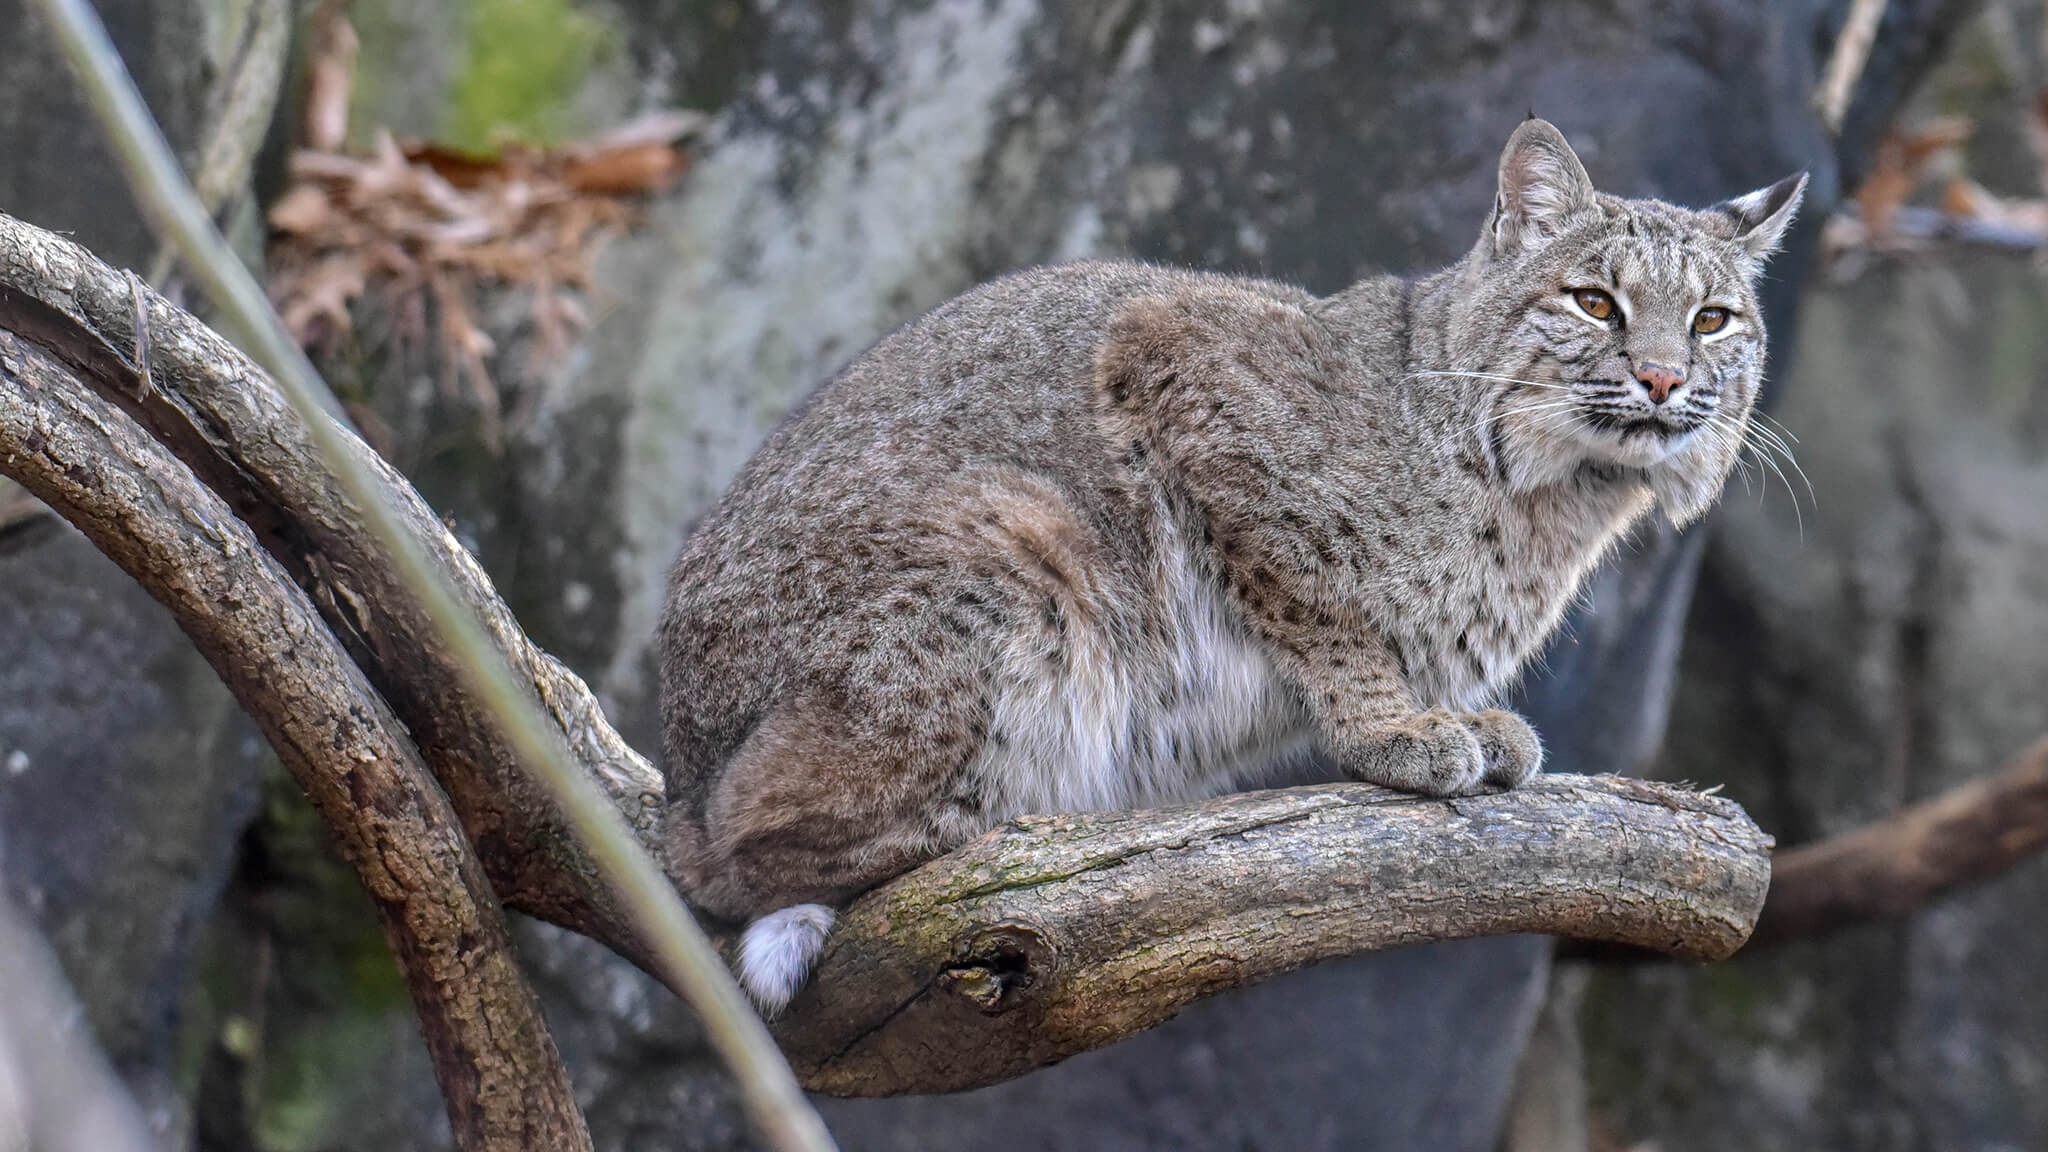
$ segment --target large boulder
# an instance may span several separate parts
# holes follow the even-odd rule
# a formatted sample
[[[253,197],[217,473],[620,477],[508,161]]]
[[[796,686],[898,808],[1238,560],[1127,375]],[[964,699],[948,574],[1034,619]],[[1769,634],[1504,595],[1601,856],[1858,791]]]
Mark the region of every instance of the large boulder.
[[[1815,215],[1834,201],[1838,157],[1854,155],[1958,5],[1894,0],[1848,133],[1831,143],[1809,111],[1816,57],[1845,4],[1340,3],[970,0],[409,4],[355,0],[365,48],[356,108],[415,132],[468,131],[560,106],[596,128],[645,104],[681,103],[719,111],[693,168],[602,261],[591,329],[563,363],[525,361],[517,299],[494,302],[504,353],[491,366],[517,419],[495,453],[427,365],[367,343],[333,365],[338,382],[385,419],[391,452],[472,540],[532,633],[587,677],[632,740],[656,746],[651,637],[663,572],[692,521],[801,395],[886,330],[978,281],[1025,264],[1120,254],[1277,276],[1328,292],[1371,270],[1437,267],[1468,246],[1488,209],[1500,142],[1530,109],[1561,124],[1605,189],[1704,203],[1810,167]],[[367,920],[281,788],[272,790],[224,901],[219,895],[256,779],[225,697],[166,622],[74,537],[56,531],[1,559],[0,612],[15,658],[0,665],[0,756],[23,749],[28,769],[0,780],[0,859],[17,894],[63,893],[39,906],[108,1043],[132,1068],[196,1094],[209,1146],[423,1148],[442,1140],[423,1055]],[[1545,979],[1547,944],[1508,939],[1350,960],[1206,1004],[1149,1036],[964,1098],[831,1103],[828,1116],[849,1147],[1489,1147]],[[527,949],[601,1146],[737,1147],[748,1140],[730,1092],[685,1010],[589,942],[535,927]],[[1659,738],[1696,546],[1655,528],[1616,562],[1526,695],[1558,763],[1583,772],[1637,767]],[[52,58],[30,35],[7,43],[0,102],[0,155],[0,208],[77,234],[111,259],[143,265],[151,249],[113,185],[75,177],[107,170]],[[179,141],[190,144],[212,70],[191,65],[230,0],[107,1],[117,37]],[[1768,303],[1782,337],[1804,266],[1805,234],[1774,269]],[[171,1043],[181,987],[191,989],[184,1047]],[[193,939],[204,933],[210,979],[192,977]],[[17,28],[19,0],[0,0],[0,27]]]

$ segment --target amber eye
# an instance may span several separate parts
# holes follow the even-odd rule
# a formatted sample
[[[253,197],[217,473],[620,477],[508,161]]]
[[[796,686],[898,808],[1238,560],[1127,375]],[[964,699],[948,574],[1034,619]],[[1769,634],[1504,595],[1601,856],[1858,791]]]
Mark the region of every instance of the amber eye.
[[[1696,313],[1693,319],[1692,328],[1695,333],[1709,334],[1719,331],[1727,324],[1730,315],[1727,309],[1716,307],[1706,307]]]
[[[1616,314],[1616,303],[1608,293],[1598,289],[1584,288],[1572,291],[1572,297],[1579,308],[1587,315],[1595,320],[1606,321]]]

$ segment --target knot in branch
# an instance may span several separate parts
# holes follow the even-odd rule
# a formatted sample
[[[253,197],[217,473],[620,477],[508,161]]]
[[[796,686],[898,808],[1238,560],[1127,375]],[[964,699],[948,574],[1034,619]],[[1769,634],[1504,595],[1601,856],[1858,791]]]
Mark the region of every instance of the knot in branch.
[[[983,1015],[995,1016],[1017,1009],[1051,988],[1057,974],[1059,954],[1042,932],[1032,925],[1011,921],[986,926],[962,940],[958,959],[941,970],[935,981],[940,990],[962,998]]]

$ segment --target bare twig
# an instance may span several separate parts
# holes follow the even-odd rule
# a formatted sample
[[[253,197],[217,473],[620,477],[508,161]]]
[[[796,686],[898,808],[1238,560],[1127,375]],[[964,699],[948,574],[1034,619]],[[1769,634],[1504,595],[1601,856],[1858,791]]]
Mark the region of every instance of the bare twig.
[[[256,0],[244,6],[244,23],[234,55],[226,68],[210,130],[199,153],[193,183],[200,200],[210,215],[218,218],[247,190],[255,159],[270,126],[282,86],[294,10],[293,0]],[[173,267],[176,250],[161,239],[148,267],[147,283],[163,286]]]
[[[36,346],[0,332],[0,441],[21,449],[0,454],[0,468],[65,516],[169,608],[303,786],[371,896],[413,996],[460,1147],[473,1152],[522,1152],[530,1148],[589,1149],[589,1138],[535,998],[519,972],[501,911],[452,811],[398,722],[332,637],[304,596],[229,509],[168,452],[105,399],[71,384],[70,373]]]
[[[327,418],[337,407],[302,350],[290,338],[253,278],[234,256],[195,196],[97,18],[85,0],[38,0],[38,5],[110,139],[135,197],[161,235],[170,237],[209,298],[239,331],[246,346],[269,371],[305,425],[320,460],[334,475],[444,641],[459,654],[456,671],[518,753],[521,764],[542,779],[609,883],[634,915],[667,980],[697,1009],[713,1042],[736,1075],[753,1119],[767,1138],[782,1149],[828,1149],[833,1143],[711,945],[667,881],[592,780],[575,765],[556,729],[416,538],[384,499],[384,485],[349,451],[347,429]]]
[[[132,307],[133,363],[139,378],[136,396],[137,401],[147,401],[152,390],[152,374],[150,366],[148,303],[147,289],[134,270],[127,270],[126,276]]]
[[[1905,915],[1960,887],[1997,876],[2048,849],[2048,738],[2043,738],[1994,775],[1972,781],[1862,829],[1782,852],[1756,933],[1758,945],[1824,933],[1856,922]]]
[[[1853,0],[1829,58],[1815,99],[1817,108],[1829,133],[1840,131],[1857,84],[1867,63],[1885,8],[1885,0]]]
[[[344,0],[321,0],[311,15],[307,51],[308,66],[301,143],[307,148],[324,152],[339,152],[346,142],[354,69],[361,42],[347,18],[347,6]]]

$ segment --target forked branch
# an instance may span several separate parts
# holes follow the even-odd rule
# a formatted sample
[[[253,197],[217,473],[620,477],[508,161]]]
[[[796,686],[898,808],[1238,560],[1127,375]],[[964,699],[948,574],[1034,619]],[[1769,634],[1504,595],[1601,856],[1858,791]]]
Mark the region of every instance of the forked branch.
[[[100,396],[74,385],[67,371],[36,345],[0,330],[0,469],[61,513],[171,611],[304,788],[372,899],[415,1001],[460,1147],[477,1152],[534,1148],[589,1149],[589,1136],[534,996],[520,974],[500,909],[450,807],[404,731],[295,586],[219,499],[136,424]]]

